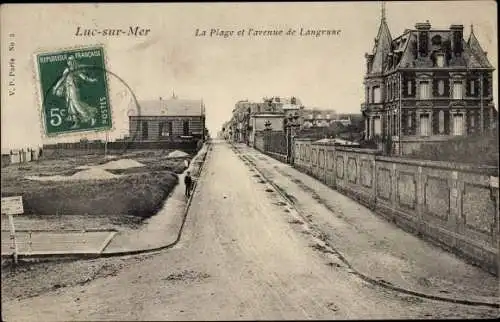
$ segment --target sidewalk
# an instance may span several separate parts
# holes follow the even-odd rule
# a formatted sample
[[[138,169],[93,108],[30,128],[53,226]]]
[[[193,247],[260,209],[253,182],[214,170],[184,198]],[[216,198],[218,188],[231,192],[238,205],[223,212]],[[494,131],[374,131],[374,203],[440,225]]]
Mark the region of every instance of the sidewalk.
[[[406,232],[355,201],[347,197],[309,176],[254,149],[241,145],[235,145],[244,158],[248,158],[258,171],[292,201],[294,206],[309,225],[327,237],[327,244],[343,256],[353,270],[361,275],[393,287],[437,297],[488,303],[500,303],[499,279],[477,267],[470,265],[453,254],[445,251],[416,236]]]
[[[179,239],[185,216],[187,212],[196,187],[196,181],[208,151],[208,147],[206,143],[191,161],[189,167],[179,177],[179,182],[171,193],[160,211],[154,216],[146,220],[137,230],[101,231],[65,231],[61,232],[51,231],[32,232],[33,249],[28,245],[28,232],[16,232],[16,237],[20,242],[18,248],[18,258],[23,258],[72,257],[84,256],[88,257],[115,256],[140,253],[172,247]],[[193,195],[188,200],[184,195],[184,176],[187,171],[190,171],[194,179]],[[2,258],[11,256],[11,252],[8,232],[2,232]]]

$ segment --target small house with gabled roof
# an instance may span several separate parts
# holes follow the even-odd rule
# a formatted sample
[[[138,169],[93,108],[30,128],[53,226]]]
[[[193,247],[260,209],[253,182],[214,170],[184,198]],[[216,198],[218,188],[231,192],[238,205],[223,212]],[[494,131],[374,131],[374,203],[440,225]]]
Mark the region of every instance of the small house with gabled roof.
[[[137,106],[131,107],[129,111],[129,126],[130,136],[134,141],[145,142],[150,142],[167,141],[178,142],[205,140],[205,106],[202,100],[184,99],[180,99],[173,95],[171,99],[145,100],[139,101]]]

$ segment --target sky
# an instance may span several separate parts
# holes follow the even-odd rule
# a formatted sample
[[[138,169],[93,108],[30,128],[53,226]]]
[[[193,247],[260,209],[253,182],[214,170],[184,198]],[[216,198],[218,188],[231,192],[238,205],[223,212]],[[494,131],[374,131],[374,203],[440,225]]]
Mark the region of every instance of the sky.
[[[178,98],[203,99],[206,107],[208,129],[213,136],[220,130],[223,123],[230,119],[235,103],[243,99],[258,101],[267,96],[298,97],[306,107],[335,110],[340,113],[360,113],[360,105],[364,98],[363,79],[366,67],[364,54],[372,51],[381,16],[381,2],[368,2],[268,3],[84,4],[10,4],[1,6],[1,141],[2,149],[34,147],[47,143],[79,141],[83,137],[90,139],[105,139],[104,132],[74,134],[48,139],[43,129],[38,85],[33,57],[35,53],[88,45],[103,44],[106,54],[106,68],[124,80],[139,100],[167,98],[174,92]],[[451,24],[463,24],[465,40],[469,38],[470,24],[474,24],[474,32],[494,67],[498,69],[497,34],[497,10],[495,1],[386,2],[387,22],[393,39],[419,22],[429,21],[433,28],[448,29]],[[128,111],[133,97],[125,86],[111,76],[108,80],[114,128],[108,134],[111,140],[122,137],[128,133]],[[137,26],[142,29],[150,29],[147,35],[139,36],[76,36],[77,29],[128,29]],[[11,58],[15,58],[15,95],[8,95],[9,64]],[[299,35],[301,27],[305,30],[337,30],[331,34],[317,37]],[[284,30],[285,36],[249,35],[248,30]],[[498,110],[498,72],[494,71],[494,93],[495,105]],[[14,51],[8,51],[8,46],[4,46],[12,37],[15,44]],[[196,36],[196,29],[200,35],[203,29],[209,31],[207,36]],[[217,29],[222,36],[210,35],[211,29]],[[285,35],[289,29],[296,30],[296,35]],[[224,31],[233,31],[232,35],[224,37]],[[245,31],[243,37],[236,34],[240,29]]]

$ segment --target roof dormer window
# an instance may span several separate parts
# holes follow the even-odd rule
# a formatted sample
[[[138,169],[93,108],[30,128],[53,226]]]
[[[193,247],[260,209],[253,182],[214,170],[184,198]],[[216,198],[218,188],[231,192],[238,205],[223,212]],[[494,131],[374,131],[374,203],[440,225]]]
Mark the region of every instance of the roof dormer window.
[[[444,54],[438,54],[436,57],[436,63],[437,67],[444,67],[444,63],[445,59],[444,58]]]

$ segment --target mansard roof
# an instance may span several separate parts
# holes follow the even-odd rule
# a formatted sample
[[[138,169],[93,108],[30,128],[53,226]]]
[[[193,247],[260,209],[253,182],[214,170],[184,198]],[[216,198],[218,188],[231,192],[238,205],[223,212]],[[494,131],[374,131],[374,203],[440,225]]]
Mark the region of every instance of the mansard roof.
[[[471,27],[471,33],[468,41],[467,42],[467,46],[470,50],[474,58],[477,59],[477,63],[482,67],[493,68],[487,57],[486,53],[482,48],[473,31],[472,25]]]
[[[480,68],[493,68],[474,33],[472,32],[467,42],[462,38],[462,54],[458,56],[452,55],[453,30],[433,29],[428,29],[428,55],[425,57],[418,57],[417,53],[418,47],[418,30],[407,30],[401,35],[389,41],[390,35],[388,27],[384,20],[382,20],[379,30],[374,49],[371,66],[367,74],[387,73],[399,68],[430,68],[434,66],[434,58],[437,53],[442,53],[446,55],[449,67]]]

